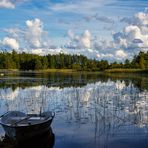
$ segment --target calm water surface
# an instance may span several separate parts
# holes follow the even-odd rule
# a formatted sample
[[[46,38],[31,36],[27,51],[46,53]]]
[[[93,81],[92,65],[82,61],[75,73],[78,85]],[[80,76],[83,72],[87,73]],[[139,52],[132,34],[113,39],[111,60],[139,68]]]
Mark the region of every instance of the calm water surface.
[[[11,75],[0,77],[0,115],[8,111],[17,110],[27,113],[39,113],[41,108],[44,111],[53,110],[56,114],[56,115],[52,124],[52,130],[55,136],[54,148],[120,148],[148,148],[148,79],[147,75],[124,75],[126,74],[118,75],[107,75],[77,74],[73,75],[56,73],[57,74],[48,74],[44,75],[42,74],[22,73],[18,75]],[[0,135],[1,137],[5,134],[1,126],[0,129]]]

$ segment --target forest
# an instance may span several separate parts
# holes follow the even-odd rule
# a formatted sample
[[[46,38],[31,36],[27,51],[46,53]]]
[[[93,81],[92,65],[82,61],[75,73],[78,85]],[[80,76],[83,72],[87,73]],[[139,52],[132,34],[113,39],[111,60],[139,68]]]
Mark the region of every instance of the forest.
[[[123,62],[114,62],[110,63],[106,60],[99,60],[101,61],[94,59],[89,59],[85,56],[81,55],[75,55],[65,54],[61,53],[56,55],[50,55],[50,54],[42,56],[40,55],[22,52],[23,53],[18,53],[14,50],[11,52],[0,52],[0,69],[9,69],[28,70],[35,70],[54,69],[73,69],[79,71],[103,71],[107,69],[113,69],[117,68],[122,69],[148,69],[148,52],[139,52],[139,54],[134,56],[135,57],[131,60],[127,59]]]

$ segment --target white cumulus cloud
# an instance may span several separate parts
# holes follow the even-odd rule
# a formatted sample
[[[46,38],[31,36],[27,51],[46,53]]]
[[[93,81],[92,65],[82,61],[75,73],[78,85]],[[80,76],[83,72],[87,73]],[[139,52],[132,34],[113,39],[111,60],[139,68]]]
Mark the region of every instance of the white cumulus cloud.
[[[124,29],[120,32],[118,32],[113,35],[115,46],[125,51],[126,53],[127,51],[129,55],[137,54],[138,52],[142,50],[143,51],[148,51],[148,14],[143,12],[138,12],[134,17],[130,18],[125,18],[121,21],[125,21],[127,24]]]
[[[75,35],[75,33],[71,30],[69,30],[68,33],[69,39],[70,37],[70,41],[67,45],[67,48],[76,49],[77,48],[78,49],[82,49],[87,48],[85,49],[91,48],[91,34],[89,30],[85,30],[81,35]]]
[[[22,51],[23,51],[40,54],[47,54],[50,47],[52,48],[55,47],[51,45],[50,40],[48,34],[48,32],[44,30],[43,22],[40,19],[36,18],[32,20],[26,20],[25,25],[27,25],[23,28],[14,28],[4,29],[4,32],[7,32],[8,36],[9,37],[5,37],[1,42],[1,47],[8,47],[6,48],[7,50],[9,46],[9,49],[19,49]],[[19,48],[20,47],[22,48]]]
[[[14,3],[10,0],[0,0],[0,8],[7,8],[14,9],[15,7]]]
[[[85,30],[81,37],[80,36],[80,41],[83,47],[84,46],[86,48],[91,48],[91,34],[89,30]]]
[[[121,58],[122,59],[127,57],[127,54],[122,50],[117,50],[115,53],[115,54],[117,58]]]
[[[33,20],[27,20],[26,23],[27,28],[25,32],[25,37],[26,41],[30,48],[40,48],[49,46],[49,41],[47,36],[47,32],[43,30],[43,24],[41,20],[37,18]]]
[[[83,34],[81,35],[76,35],[72,32],[70,32],[69,36],[71,41],[69,45],[70,48],[71,46],[71,49],[77,48],[81,49],[81,52],[80,51],[79,52],[89,56],[89,57],[93,58],[94,57],[99,59],[116,60],[124,60],[127,58],[131,58],[140,51],[142,50],[144,51],[148,51],[148,14],[143,12],[139,12],[129,19],[124,19],[123,21],[127,20],[126,21],[127,24],[125,26],[120,32],[117,32],[112,35],[112,40],[107,40],[95,38],[90,32],[89,30],[85,30]],[[84,49],[88,49],[87,50],[84,51]],[[97,36],[99,37],[99,33]],[[91,50],[89,50],[90,47]],[[92,52],[91,54],[89,53]]]
[[[50,39],[46,30],[44,30],[44,25],[42,21],[38,18],[31,20],[26,20],[25,25],[27,25],[23,28],[15,28],[5,29],[9,36],[0,41],[4,47],[8,47],[12,49],[20,49],[19,47],[25,51],[40,54],[45,54],[49,53],[54,54],[63,53],[78,54],[82,54],[90,58],[104,59],[112,61],[116,60],[120,60],[122,61],[129,57],[131,58],[141,50],[148,51],[148,14],[145,12],[140,12],[130,18],[125,18],[121,20],[126,23],[122,30],[113,34],[110,39],[104,39],[100,36],[99,32],[94,35],[90,30],[83,30],[80,34],[80,31],[78,34],[71,30],[68,31],[68,41],[59,47],[55,45],[51,45]],[[98,30],[100,29],[98,25]],[[93,30],[93,28],[90,29]]]
[[[2,45],[6,48],[10,49],[14,49],[18,50],[19,48],[19,44],[16,39],[7,37],[5,37],[1,42]]]

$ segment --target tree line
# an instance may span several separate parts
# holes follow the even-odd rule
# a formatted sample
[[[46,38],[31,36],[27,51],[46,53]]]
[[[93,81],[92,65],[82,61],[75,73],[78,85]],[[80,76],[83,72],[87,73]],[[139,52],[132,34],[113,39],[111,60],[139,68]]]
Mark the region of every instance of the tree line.
[[[17,53],[14,49],[11,53],[9,52],[0,52],[0,69],[10,69],[29,70],[34,70],[53,69],[74,69],[80,71],[102,71],[107,69],[122,68],[128,68],[143,69],[147,69],[148,67],[148,52],[144,53],[145,52],[140,52],[138,55],[134,56],[133,60],[131,60],[131,61],[127,59],[123,62],[116,62],[110,63],[106,60],[101,60],[99,61],[95,59],[89,59],[85,56],[81,55],[75,55],[65,54],[61,53],[56,55],[50,55],[50,54],[42,56],[41,55],[33,54],[23,52],[21,53]]]

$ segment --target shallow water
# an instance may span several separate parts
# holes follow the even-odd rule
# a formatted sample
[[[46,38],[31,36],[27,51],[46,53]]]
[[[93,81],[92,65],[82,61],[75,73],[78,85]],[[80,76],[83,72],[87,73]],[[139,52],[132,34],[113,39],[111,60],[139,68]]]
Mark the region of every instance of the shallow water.
[[[57,73],[48,75],[38,74],[24,74],[18,75],[11,75],[0,78],[0,115],[11,110],[18,110],[27,113],[39,113],[40,110],[45,111],[51,110],[55,112],[56,115],[52,124],[52,129],[55,135],[55,141],[54,148],[76,148],[81,148],[116,148],[120,147],[129,148],[133,147],[137,148],[141,147],[144,148],[148,147],[148,80],[147,76],[135,75],[106,75],[93,75],[91,74],[87,75],[78,74],[74,75]],[[1,136],[5,134],[1,127],[0,132]]]

